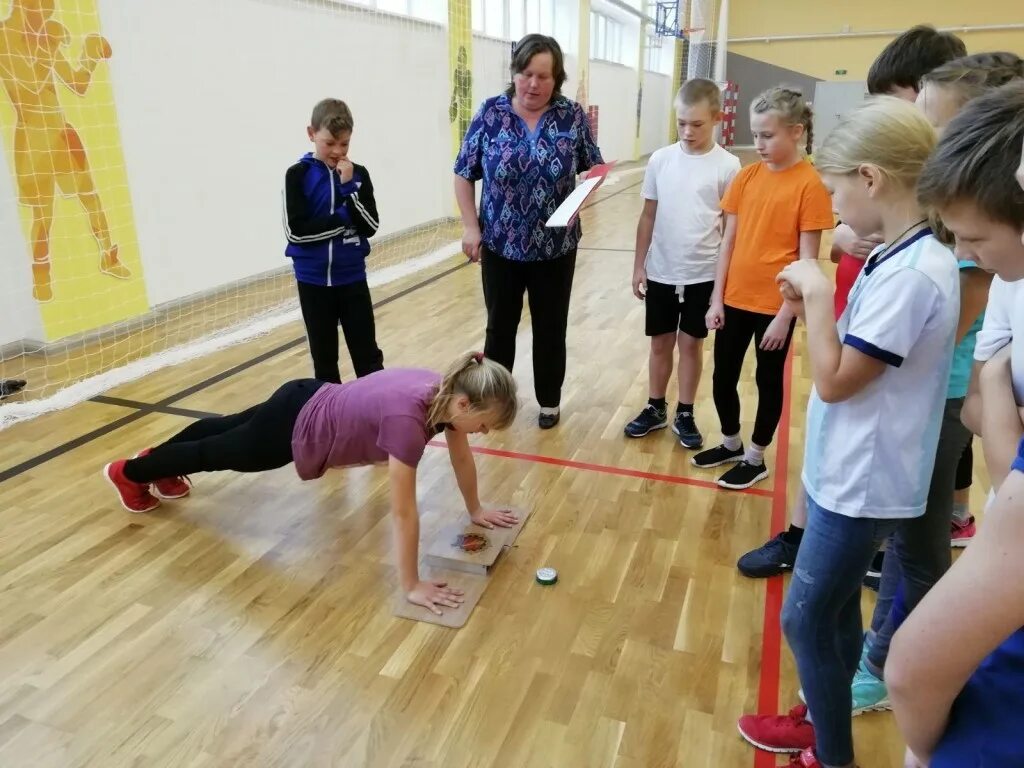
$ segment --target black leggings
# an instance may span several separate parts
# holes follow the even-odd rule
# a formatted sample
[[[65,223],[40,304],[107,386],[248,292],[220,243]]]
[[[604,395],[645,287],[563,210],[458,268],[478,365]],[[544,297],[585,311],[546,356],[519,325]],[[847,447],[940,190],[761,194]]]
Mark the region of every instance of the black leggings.
[[[728,436],[740,434],[740,400],[738,388],[744,358],[752,338],[755,343],[758,402],[752,438],[752,443],[764,447],[771,443],[781,416],[784,396],[784,367],[796,320],[791,323],[785,343],[781,349],[770,351],[760,350],[760,342],[774,316],[725,306],[724,327],[716,331],[714,350],[713,396],[723,435]]]
[[[241,472],[259,472],[282,467],[292,462],[292,434],[299,412],[324,383],[313,379],[303,379],[289,382],[278,389],[267,401],[235,415],[202,419],[190,425],[166,442],[156,447],[145,457],[129,460],[124,467],[124,476],[135,482],[146,483],[161,479],[203,472],[230,470]]]
[[[955,474],[955,490],[959,491],[967,489],[972,486],[973,476],[973,465],[974,461],[973,452],[973,435],[968,441],[960,458]]]

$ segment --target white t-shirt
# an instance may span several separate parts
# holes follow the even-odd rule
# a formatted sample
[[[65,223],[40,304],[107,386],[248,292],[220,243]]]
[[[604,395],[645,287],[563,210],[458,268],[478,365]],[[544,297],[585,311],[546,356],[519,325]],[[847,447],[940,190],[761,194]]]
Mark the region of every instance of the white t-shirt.
[[[648,162],[641,193],[645,199],[658,201],[651,245],[646,260],[647,277],[656,282],[677,286],[714,281],[721,237],[721,210],[719,204],[728,186],[741,167],[739,159],[716,143],[709,152],[699,155],[689,154],[677,143],[655,151]]]
[[[995,276],[991,284],[983,325],[977,336],[974,359],[981,362],[989,360],[1008,343],[1012,343],[1011,352],[1011,370],[1014,393],[1018,405],[1024,405],[1024,281],[1007,282]]]
[[[953,254],[927,228],[886,254],[881,246],[874,251],[850,292],[848,307],[836,325],[842,342],[888,364],[884,372],[854,396],[842,402],[826,405],[813,389],[808,408],[803,481],[808,494],[819,506],[847,517],[893,519],[917,517],[924,513],[944,408],[959,312],[959,266]]]

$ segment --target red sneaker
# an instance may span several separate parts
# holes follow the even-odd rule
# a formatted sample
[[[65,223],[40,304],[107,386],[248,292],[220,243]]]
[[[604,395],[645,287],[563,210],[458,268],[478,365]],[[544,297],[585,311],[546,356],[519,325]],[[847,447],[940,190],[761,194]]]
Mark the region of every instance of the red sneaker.
[[[797,753],[813,747],[815,743],[815,735],[813,726],[807,719],[807,705],[794,706],[787,715],[744,715],[738,722],[738,728],[742,737],[754,746],[762,750],[775,753]]]
[[[976,527],[975,518],[971,515],[966,523],[960,524],[956,520],[952,521],[951,532],[951,547],[960,548],[966,547],[976,534]]]
[[[807,748],[798,755],[793,756],[786,768],[822,768],[822,765],[816,756],[812,748]]]
[[[130,512],[137,513],[149,512],[159,506],[160,501],[149,492],[149,484],[133,482],[125,476],[123,471],[126,460],[119,460],[105,466],[102,474],[118,493],[122,506]]]
[[[175,477],[158,479],[153,484],[153,488],[156,496],[160,498],[170,500],[182,498],[189,495],[190,491],[191,482],[187,476],[179,476]],[[148,448],[137,453],[135,458],[140,458],[149,454],[152,449]]]

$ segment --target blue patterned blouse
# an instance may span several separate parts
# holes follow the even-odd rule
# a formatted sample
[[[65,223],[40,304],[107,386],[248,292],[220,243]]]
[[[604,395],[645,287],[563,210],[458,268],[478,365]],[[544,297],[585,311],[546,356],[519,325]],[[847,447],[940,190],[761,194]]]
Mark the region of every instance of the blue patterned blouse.
[[[561,257],[576,248],[582,234],[579,219],[569,228],[546,228],[543,224],[576,187],[576,175],[604,162],[600,150],[593,140],[588,119],[581,106],[562,96],[555,97],[533,131],[529,131],[524,120],[514,112],[510,98],[503,94],[485,101],[470,125],[455,164],[454,172],[470,181],[483,180],[480,214],[483,245],[490,251],[514,261],[540,261]]]

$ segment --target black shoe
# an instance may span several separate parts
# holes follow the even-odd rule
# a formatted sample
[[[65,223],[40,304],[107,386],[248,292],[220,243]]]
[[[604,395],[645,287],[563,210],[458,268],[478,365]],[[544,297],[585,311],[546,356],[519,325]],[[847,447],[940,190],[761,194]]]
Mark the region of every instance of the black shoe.
[[[880,578],[884,565],[885,551],[881,550],[875,554],[870,567],[867,573],[868,576],[874,576]]]
[[[702,468],[710,468],[719,466],[723,464],[739,462],[743,459],[744,454],[744,450],[742,446],[734,452],[723,445],[717,447],[700,452],[691,458],[691,463],[695,466]]]
[[[765,464],[754,465],[742,460],[721,476],[717,482],[720,487],[735,490],[741,490],[749,488],[769,476],[769,472]]]
[[[24,380],[20,380],[14,379],[12,380],[0,380],[0,399],[7,397],[16,393],[23,389],[28,383]]]
[[[700,449],[703,445],[703,438],[696,425],[692,413],[677,413],[672,428],[674,433],[678,436],[680,444],[685,448],[690,449]]]
[[[883,550],[876,553],[873,559],[868,571],[863,580],[863,585],[869,589],[876,592],[879,590],[880,584],[881,574],[884,564],[885,551]]]
[[[538,425],[540,429],[545,430],[555,427],[560,422],[560,411],[553,414],[540,413],[538,419]]]
[[[649,403],[640,414],[625,427],[624,432],[626,436],[633,438],[644,437],[653,431],[662,429],[668,426],[667,412],[659,409]]]
[[[785,533],[781,533],[760,547],[745,554],[737,561],[737,567],[742,574],[751,578],[766,578],[778,575],[793,569],[799,546],[788,541]]]

